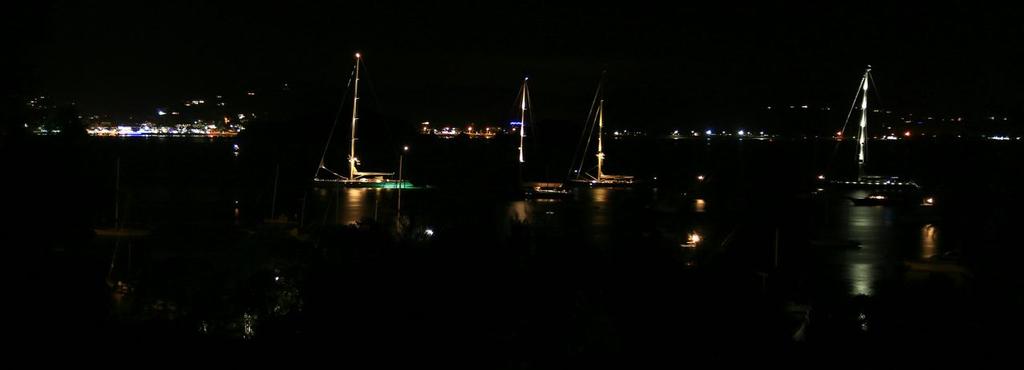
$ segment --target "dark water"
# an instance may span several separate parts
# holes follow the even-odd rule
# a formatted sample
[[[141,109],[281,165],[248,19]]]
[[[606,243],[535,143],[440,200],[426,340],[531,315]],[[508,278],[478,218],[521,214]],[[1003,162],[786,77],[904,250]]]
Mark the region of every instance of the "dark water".
[[[966,344],[972,338],[993,338],[990,326],[1019,327],[1022,304],[1016,229],[1020,182],[1011,169],[1022,148],[1013,143],[916,141],[872,144],[872,170],[914,177],[936,201],[935,207],[855,207],[845,197],[866,195],[831,190],[813,195],[817,173],[849,173],[853,149],[827,141],[756,141],[631,139],[610,141],[607,172],[647,178],[653,186],[630,189],[580,189],[564,200],[522,200],[508,195],[516,174],[509,142],[418,138],[404,161],[406,178],[431,188],[402,191],[402,234],[396,235],[397,191],[310,187],[317,149],[296,154],[250,146],[242,139],[85,139],[72,159],[74,191],[61,184],[40,184],[37,188],[55,192],[38,206],[34,217],[50,220],[57,233],[20,248],[41,248],[48,268],[38,271],[57,292],[44,301],[56,317],[59,305],[75,302],[69,326],[83,336],[99,335],[114,342],[150,338],[262,343],[352,341],[362,350],[409,351],[425,340],[433,357],[455,356],[442,343],[467,346],[500,364],[522,367],[613,361],[636,355],[671,358],[673,345],[716,345],[843,351],[841,343],[880,347],[904,340]],[[120,158],[120,217],[126,225],[152,230],[149,237],[127,240],[90,237],[89,229],[113,224],[116,158]],[[557,178],[568,170],[567,156],[544,151],[532,157],[525,178]],[[967,273],[936,273],[913,270],[905,262],[936,261],[942,257]],[[791,339],[799,325],[786,310],[794,306],[812,307],[805,341]],[[39,138],[32,150],[56,148],[63,144]],[[692,232],[703,236],[696,248],[682,248]],[[268,224],[268,218],[288,219],[288,224]],[[370,171],[389,167],[379,158]]]

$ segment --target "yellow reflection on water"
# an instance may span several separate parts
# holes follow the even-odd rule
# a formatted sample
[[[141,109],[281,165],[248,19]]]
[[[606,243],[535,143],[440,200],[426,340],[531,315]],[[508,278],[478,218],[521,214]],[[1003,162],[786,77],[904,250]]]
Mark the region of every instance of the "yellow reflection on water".
[[[597,187],[585,192],[581,193],[581,196],[587,197],[591,203],[589,207],[590,221],[590,226],[608,226],[613,208],[608,204],[612,190],[608,188]]]
[[[705,212],[705,209],[706,203],[704,199],[696,199],[695,202],[694,207],[694,211],[700,213]]]
[[[849,225],[853,233],[861,232],[872,233],[887,225],[889,217],[886,213],[888,209],[884,207],[877,207],[849,206]]]
[[[344,188],[344,200],[339,199],[338,212],[338,222],[342,224],[353,224],[358,222],[367,216],[368,207],[365,205],[368,190],[364,188]]]
[[[513,220],[519,222],[529,222],[530,207],[529,203],[525,201],[515,201],[510,204],[509,211],[509,217]]]
[[[930,224],[925,224],[921,230],[921,259],[927,259],[936,255],[936,230],[934,226]]]

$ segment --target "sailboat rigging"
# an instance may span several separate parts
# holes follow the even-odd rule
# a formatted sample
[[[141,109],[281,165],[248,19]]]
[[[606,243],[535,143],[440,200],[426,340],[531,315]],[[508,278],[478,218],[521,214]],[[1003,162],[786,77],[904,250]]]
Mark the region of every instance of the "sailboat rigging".
[[[901,179],[895,176],[866,175],[867,158],[866,151],[867,144],[868,100],[869,84],[874,82],[871,76],[871,66],[868,65],[861,79],[857,94],[855,94],[853,106],[856,106],[859,98],[861,114],[858,126],[856,159],[858,175],[853,179],[833,179],[828,181],[829,185],[838,186],[868,188],[877,188],[898,190],[903,188],[916,189],[920,188],[914,181]],[[819,180],[825,180],[825,175],[819,175]],[[841,132],[845,131],[846,121]]]
[[[353,95],[351,116],[349,152],[347,159],[348,165],[348,172],[347,176],[338,173],[328,168],[325,164],[326,155],[334,130],[333,126],[316,172],[313,179],[314,183],[331,183],[346,187],[396,188],[406,188],[412,185],[406,181],[388,179],[395,174],[391,172],[376,172],[360,171],[357,167],[360,163],[356,152],[358,113],[359,97],[360,68],[363,63],[360,53],[356,53],[354,62]],[[331,177],[321,177],[325,173]]]
[[[94,232],[97,236],[110,237],[139,237],[149,235],[149,231],[144,229],[140,229],[125,227],[120,205],[121,193],[121,161],[119,156],[116,160],[115,171],[114,209],[114,213],[113,226],[106,228],[94,228]]]
[[[516,98],[516,104],[519,111],[519,118],[517,130],[519,134],[517,150],[518,158],[517,165],[519,188],[519,194],[527,197],[536,198],[554,198],[567,196],[571,194],[568,190],[564,189],[561,183],[557,182],[523,181],[523,176],[524,168],[526,163],[525,148],[525,144],[527,121],[527,111],[530,107],[531,103],[528,82],[530,77],[524,77],[521,85],[520,92]]]
[[[603,136],[605,101],[603,95],[604,76],[598,86],[595,96],[595,100],[597,101],[596,114],[592,111],[588,116],[589,127],[584,127],[584,133],[593,132],[596,124],[597,132],[596,136],[597,148],[595,156],[597,161],[595,170],[596,174],[591,174],[581,170],[585,162],[586,155],[584,154],[581,159],[577,168],[573,172],[577,175],[569,182],[577,184],[586,184],[592,186],[615,187],[626,187],[635,184],[634,177],[629,175],[612,175],[604,172],[604,163],[606,156],[604,151]],[[585,154],[589,146],[589,136],[586,144],[582,150]]]
[[[521,98],[519,128],[518,162],[521,169],[525,162],[524,153],[524,147],[526,123],[526,115],[528,94],[528,83],[529,77],[525,77],[522,84],[521,91]]]

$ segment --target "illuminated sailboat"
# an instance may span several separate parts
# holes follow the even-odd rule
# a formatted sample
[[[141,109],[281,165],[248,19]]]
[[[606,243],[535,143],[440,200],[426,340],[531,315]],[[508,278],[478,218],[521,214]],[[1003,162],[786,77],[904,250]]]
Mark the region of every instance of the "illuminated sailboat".
[[[860,83],[860,87],[854,99],[854,107],[860,99],[861,116],[859,122],[857,141],[857,158],[858,174],[856,178],[838,179],[828,179],[828,184],[835,186],[861,188],[874,188],[898,190],[905,189],[917,189],[921,188],[914,181],[903,179],[893,176],[868,175],[865,173],[866,161],[867,128],[868,118],[868,99],[869,83],[873,83],[870,64],[864,73]],[[819,175],[818,179],[822,181],[826,180],[825,175]]]
[[[625,175],[612,175],[604,172],[605,153],[603,149],[604,102],[603,93],[603,77],[595,96],[598,101],[596,110],[596,114],[592,114],[587,117],[594,117],[594,121],[590,121],[591,125],[586,128],[584,132],[592,132],[596,124],[597,132],[596,173],[591,174],[581,170],[585,161],[585,154],[581,160],[579,166],[574,170],[575,178],[570,179],[570,183],[582,185],[609,187],[628,187],[635,184],[634,176]],[[584,154],[589,144],[589,135],[587,138],[587,144],[584,148]]]
[[[349,154],[347,159],[348,165],[348,172],[347,176],[335,172],[326,167],[325,162],[327,151],[337,123],[332,128],[317,170],[314,176],[314,183],[321,183],[336,184],[346,187],[395,188],[408,188],[413,186],[408,181],[388,179],[395,173],[385,172],[374,172],[360,171],[357,167],[360,163],[356,153],[357,132],[359,93],[360,67],[362,63],[361,54],[356,52],[355,56],[353,84],[353,96],[351,118],[351,127]],[[320,177],[326,173],[327,177]]]
[[[520,187],[521,195],[531,198],[558,198],[567,196],[571,194],[568,190],[564,188],[562,183],[554,182],[523,181],[523,174],[525,163],[525,144],[527,120],[527,112],[530,97],[528,82],[529,77],[525,77],[521,85],[520,92],[516,99],[520,114],[517,130],[519,134],[517,151],[518,157],[518,179]]]

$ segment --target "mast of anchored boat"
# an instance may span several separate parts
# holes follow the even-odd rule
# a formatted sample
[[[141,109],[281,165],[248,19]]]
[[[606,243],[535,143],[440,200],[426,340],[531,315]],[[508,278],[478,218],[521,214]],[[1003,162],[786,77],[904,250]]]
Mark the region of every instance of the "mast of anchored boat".
[[[600,101],[598,108],[598,124],[597,147],[597,180],[600,181],[604,178],[603,167],[603,162],[605,156],[603,152],[603,97]]]
[[[525,128],[525,117],[527,106],[527,99],[528,89],[527,85],[528,77],[525,77],[523,81],[522,88],[521,114],[520,123],[520,134],[518,152],[518,158],[520,166],[525,163],[524,158],[524,150]]]
[[[351,125],[351,136],[349,162],[349,180],[354,180],[358,174],[358,170],[356,168],[357,158],[355,153],[356,139],[356,126],[358,118],[357,113],[357,108],[359,97],[358,93],[359,79],[359,70],[361,59],[360,53],[355,53],[355,69],[354,92]]]
[[[871,67],[869,64],[862,79],[862,97],[861,108],[862,112],[859,124],[858,145],[858,176],[864,176],[865,152],[867,118],[868,96],[868,85],[870,78]]]

